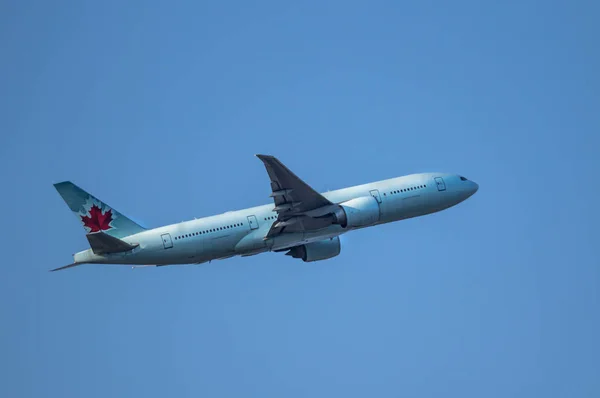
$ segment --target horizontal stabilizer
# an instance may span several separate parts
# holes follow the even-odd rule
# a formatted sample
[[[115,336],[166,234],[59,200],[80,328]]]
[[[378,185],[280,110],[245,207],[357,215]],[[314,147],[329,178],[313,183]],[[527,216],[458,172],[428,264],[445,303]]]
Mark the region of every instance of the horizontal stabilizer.
[[[62,270],[78,266],[84,263],[73,263],[65,266],[50,270],[49,272],[53,272]]]
[[[103,232],[99,232],[95,233],[91,233],[86,235],[87,238],[94,254],[100,255],[114,253],[119,253],[128,251],[132,250],[139,245],[138,244],[132,245],[117,238],[109,235]]]

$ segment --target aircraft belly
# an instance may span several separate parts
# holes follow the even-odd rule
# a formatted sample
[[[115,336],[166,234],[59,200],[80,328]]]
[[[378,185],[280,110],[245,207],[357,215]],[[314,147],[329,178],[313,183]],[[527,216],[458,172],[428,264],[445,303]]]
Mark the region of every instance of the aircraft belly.
[[[235,253],[243,255],[248,254],[266,251],[270,250],[268,249],[267,243],[264,238],[265,232],[262,228],[254,230],[242,237],[239,241],[235,243],[234,249]]]
[[[236,254],[235,253],[235,248],[236,244],[239,240],[239,235],[235,234],[228,235],[225,235],[204,240],[204,244],[202,250],[198,254],[199,261],[206,261]]]

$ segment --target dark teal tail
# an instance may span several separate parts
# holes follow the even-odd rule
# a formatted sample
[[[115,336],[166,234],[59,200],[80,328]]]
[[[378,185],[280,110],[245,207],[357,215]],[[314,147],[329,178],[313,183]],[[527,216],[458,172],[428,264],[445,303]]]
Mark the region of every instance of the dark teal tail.
[[[146,230],[139,225],[106,204],[69,181],[54,184],[54,186],[63,199],[82,224],[87,233],[103,232],[109,235],[117,238],[121,238],[135,234]]]

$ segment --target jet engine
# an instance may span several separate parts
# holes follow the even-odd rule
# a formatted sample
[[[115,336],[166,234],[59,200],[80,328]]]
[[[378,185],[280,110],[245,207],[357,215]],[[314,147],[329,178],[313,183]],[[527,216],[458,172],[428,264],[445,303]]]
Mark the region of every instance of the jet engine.
[[[340,254],[341,248],[340,240],[337,236],[333,238],[309,243],[291,248],[286,254],[291,256],[294,258],[300,258],[305,262],[310,262],[328,259],[336,256]]]
[[[380,213],[378,200],[371,196],[364,196],[341,203],[337,209],[333,213],[333,224],[340,224],[343,228],[350,227],[360,227],[374,224],[375,222],[379,221]]]

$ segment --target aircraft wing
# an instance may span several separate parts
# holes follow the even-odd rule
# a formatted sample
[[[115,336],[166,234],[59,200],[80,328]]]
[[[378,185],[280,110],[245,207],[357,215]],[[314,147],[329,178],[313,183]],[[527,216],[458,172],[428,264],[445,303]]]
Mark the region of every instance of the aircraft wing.
[[[271,181],[271,196],[275,206],[273,211],[277,213],[277,221],[273,225],[266,238],[285,232],[297,232],[318,229],[331,224],[331,222],[317,217],[328,214],[336,205],[317,192],[297,176],[275,157],[268,155],[256,155],[264,164]]]

